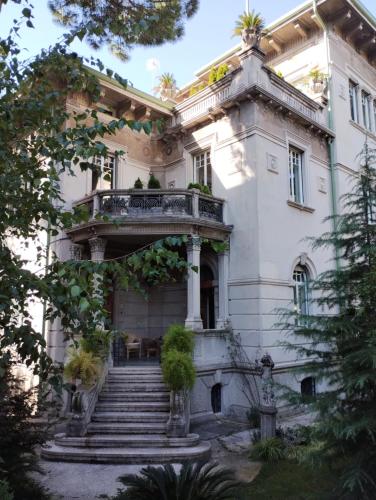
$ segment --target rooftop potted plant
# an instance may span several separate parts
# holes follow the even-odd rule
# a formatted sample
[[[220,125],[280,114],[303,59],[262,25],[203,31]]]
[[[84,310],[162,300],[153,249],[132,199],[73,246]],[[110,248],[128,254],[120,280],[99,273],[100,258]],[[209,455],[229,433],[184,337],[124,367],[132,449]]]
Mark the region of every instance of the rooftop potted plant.
[[[325,74],[318,69],[312,69],[309,74],[312,84],[312,89],[314,93],[322,93],[324,89],[327,77]]]
[[[233,31],[233,36],[240,36],[242,39],[242,46],[243,50],[245,50],[254,47],[259,48],[262,33],[265,26],[265,22],[261,15],[253,10],[250,12],[245,12],[239,16]]]
[[[158,77],[158,85],[154,89],[154,93],[158,95],[163,100],[175,99],[178,90],[175,78],[173,74],[168,72],[165,72]]]

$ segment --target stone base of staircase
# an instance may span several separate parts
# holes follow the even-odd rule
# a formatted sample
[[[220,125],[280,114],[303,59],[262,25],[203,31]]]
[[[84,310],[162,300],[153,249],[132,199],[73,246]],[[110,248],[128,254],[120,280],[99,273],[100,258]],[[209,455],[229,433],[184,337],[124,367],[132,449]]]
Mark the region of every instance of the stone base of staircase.
[[[167,438],[166,433],[166,424],[169,414],[169,393],[163,382],[160,367],[133,368],[114,368],[110,370],[104,387],[100,395],[85,437],[69,437],[64,434],[55,435],[55,441],[42,448],[41,454],[42,458],[53,461],[72,462],[125,464],[178,463],[188,460],[209,460],[211,447],[209,442],[200,442],[198,434],[190,434],[185,438]]]

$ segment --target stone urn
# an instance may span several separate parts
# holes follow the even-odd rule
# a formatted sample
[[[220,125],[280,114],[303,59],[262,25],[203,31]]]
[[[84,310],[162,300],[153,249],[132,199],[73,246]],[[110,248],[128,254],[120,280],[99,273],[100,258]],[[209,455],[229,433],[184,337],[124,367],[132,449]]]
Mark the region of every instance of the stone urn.
[[[242,48],[243,50],[247,50],[251,48],[255,48],[259,49],[261,37],[259,32],[260,31],[255,28],[244,28],[242,31],[242,36],[241,34],[242,42]]]
[[[189,397],[188,392],[184,390],[176,391],[172,390],[170,393],[170,415],[166,425],[166,433],[168,437],[175,437],[181,438],[186,437],[189,432],[190,418]]]

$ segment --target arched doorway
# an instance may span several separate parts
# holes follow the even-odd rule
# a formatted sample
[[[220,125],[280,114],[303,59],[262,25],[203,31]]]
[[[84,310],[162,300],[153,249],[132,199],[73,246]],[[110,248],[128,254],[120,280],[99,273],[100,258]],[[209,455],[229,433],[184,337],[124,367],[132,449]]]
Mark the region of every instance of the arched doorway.
[[[201,290],[201,316],[203,324],[203,329],[215,329],[215,298],[214,277],[213,273],[209,266],[204,265],[200,267]]]

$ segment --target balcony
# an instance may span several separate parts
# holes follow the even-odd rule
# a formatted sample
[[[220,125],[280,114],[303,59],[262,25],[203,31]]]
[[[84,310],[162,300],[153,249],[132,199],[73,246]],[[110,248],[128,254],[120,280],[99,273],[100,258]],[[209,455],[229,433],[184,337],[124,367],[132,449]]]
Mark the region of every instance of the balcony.
[[[136,232],[144,234],[191,234],[198,231],[202,236],[222,239],[231,231],[231,227],[224,225],[224,200],[203,194],[197,190],[172,189],[168,190],[154,189],[141,190],[133,189],[125,190],[118,189],[98,191],[74,203],[75,207],[84,205],[88,208],[89,216],[89,221],[68,231],[75,242],[85,238],[84,234],[95,229],[95,233],[110,234],[135,234]]]

